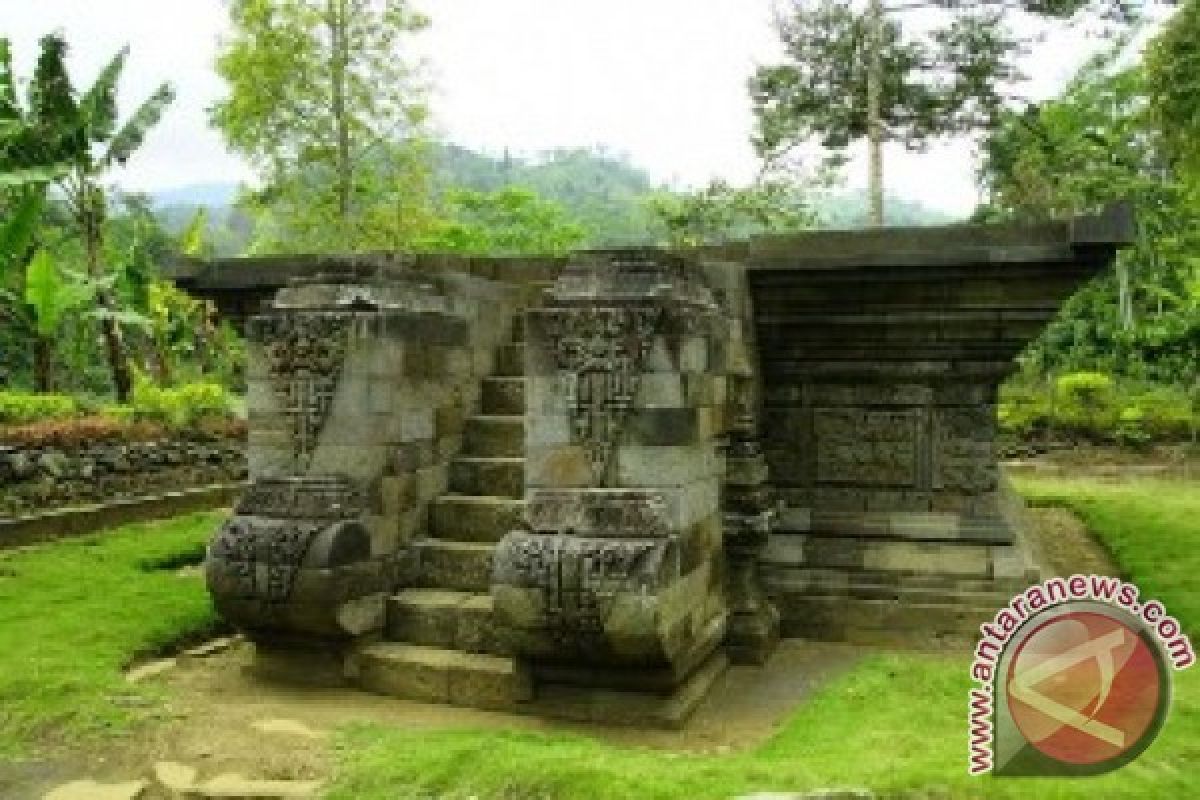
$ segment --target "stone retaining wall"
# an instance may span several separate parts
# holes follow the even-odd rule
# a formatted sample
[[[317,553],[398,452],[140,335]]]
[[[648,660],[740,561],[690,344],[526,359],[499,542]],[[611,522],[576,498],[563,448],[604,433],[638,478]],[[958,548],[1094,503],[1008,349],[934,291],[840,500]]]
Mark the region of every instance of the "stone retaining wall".
[[[128,443],[114,442],[96,442],[74,447],[0,445],[0,521],[69,507],[102,504],[162,494],[191,488],[240,482],[246,478],[245,444],[239,438],[198,440],[181,437],[166,440]]]

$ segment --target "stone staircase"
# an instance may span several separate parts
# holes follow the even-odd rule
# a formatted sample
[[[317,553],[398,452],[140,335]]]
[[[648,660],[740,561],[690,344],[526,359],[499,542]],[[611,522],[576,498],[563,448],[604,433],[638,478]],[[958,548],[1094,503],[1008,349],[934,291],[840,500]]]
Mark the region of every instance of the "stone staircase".
[[[524,506],[524,423],[525,399],[523,315],[515,316],[512,341],[498,347],[494,373],[482,382],[481,413],[468,419],[461,452],[449,467],[449,491],[436,500],[430,510],[428,537],[417,542],[419,568],[415,586],[398,592],[388,600],[384,640],[361,648],[355,657],[359,684],[368,690],[413,700],[509,711],[532,698],[532,679],[526,670],[509,655],[495,637],[492,600],[489,591],[493,552],[497,542],[520,523]]]

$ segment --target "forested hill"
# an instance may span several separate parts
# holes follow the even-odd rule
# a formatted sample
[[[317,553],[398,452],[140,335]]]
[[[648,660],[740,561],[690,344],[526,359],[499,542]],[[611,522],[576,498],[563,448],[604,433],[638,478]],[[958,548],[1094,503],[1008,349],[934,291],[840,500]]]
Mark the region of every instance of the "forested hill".
[[[459,186],[480,191],[494,191],[507,186],[523,186],[560,205],[589,232],[589,244],[619,245],[661,240],[666,235],[662,224],[646,205],[645,198],[662,187],[656,186],[648,174],[631,163],[627,158],[599,149],[558,149],[529,159],[507,155],[493,156],[476,152],[456,145],[442,145],[437,148],[435,159],[435,177],[441,187]]]
[[[660,218],[650,209],[647,199],[657,192],[668,192],[671,188],[657,183],[626,157],[601,149],[559,149],[533,157],[485,154],[452,144],[435,145],[432,158],[435,185],[442,190],[455,186],[489,193],[508,186],[522,186],[559,205],[588,232],[587,246],[612,246],[664,241],[666,231]],[[238,191],[237,185],[208,183],[184,186],[152,195],[166,229],[176,234],[186,226],[197,208],[209,208],[210,239],[222,256],[235,254],[250,238],[249,220],[230,209]],[[814,194],[812,201],[821,228],[858,228],[866,225],[866,196],[863,190],[835,190]],[[888,225],[941,225],[955,220],[950,216],[903,197],[889,196],[886,204]]]

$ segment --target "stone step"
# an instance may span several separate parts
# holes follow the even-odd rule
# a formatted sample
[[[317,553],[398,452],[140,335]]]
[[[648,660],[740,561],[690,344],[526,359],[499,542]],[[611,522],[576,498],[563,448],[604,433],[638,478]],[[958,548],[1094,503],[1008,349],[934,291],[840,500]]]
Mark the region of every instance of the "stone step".
[[[417,579],[418,587],[484,593],[490,590],[494,544],[426,539],[416,543],[420,566]]]
[[[377,693],[420,702],[441,703],[492,710],[516,710],[533,698],[532,680],[527,670],[516,660],[509,657],[467,653],[457,650],[416,645],[384,642],[364,646],[352,656],[352,672],[362,688]]]
[[[761,562],[761,572],[766,583],[782,590],[801,590],[811,586],[823,587],[821,593],[837,593],[849,586],[878,587],[882,590],[890,589],[913,590],[940,590],[956,592],[1002,593],[1010,596],[1024,590],[1033,582],[1026,576],[999,577],[982,577],[934,571],[926,573],[912,571],[875,569],[856,569]]]
[[[525,379],[521,377],[494,377],[484,377],[482,385],[482,412],[487,415],[523,415],[525,411]]]
[[[775,598],[781,614],[781,633],[785,636],[869,644],[925,644],[938,640],[970,640],[978,636],[979,625],[993,618],[997,609],[989,607],[974,607],[957,604],[928,603],[848,597],[844,595],[809,595]]]
[[[461,495],[446,494],[436,499],[432,506],[430,533],[436,539],[464,542],[483,542],[494,543],[519,526],[523,516],[525,504],[524,500],[495,496]]]
[[[525,434],[523,415],[476,415],[468,418],[462,455],[476,457],[523,457]]]
[[[516,342],[502,345],[496,350],[496,363],[493,375],[502,376],[520,377],[525,375],[524,354],[524,343]]]
[[[1014,593],[1006,590],[994,587],[978,588],[964,588],[950,585],[940,586],[905,585],[893,582],[883,583],[860,582],[842,575],[836,577],[812,576],[802,580],[793,578],[785,582],[769,579],[765,583],[770,593],[787,596],[822,595],[838,595],[856,599],[889,600],[904,603],[925,603],[948,604],[979,608],[990,607],[997,609],[1008,605]]]
[[[453,493],[468,495],[485,495],[518,499],[524,496],[524,459],[510,457],[500,458],[461,457],[451,462],[449,472],[449,487]]]
[[[404,643],[463,651],[470,653],[503,654],[503,647],[494,635],[493,602],[489,594],[473,593],[431,589],[406,589],[387,599],[387,639]]]

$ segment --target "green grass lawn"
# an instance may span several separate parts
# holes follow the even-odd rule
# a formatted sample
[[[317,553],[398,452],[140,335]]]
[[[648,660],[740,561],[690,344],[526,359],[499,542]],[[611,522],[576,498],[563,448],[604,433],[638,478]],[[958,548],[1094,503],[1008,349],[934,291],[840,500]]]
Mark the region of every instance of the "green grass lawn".
[[[1122,576],[1138,585],[1144,599],[1158,598],[1183,623],[1195,639],[1200,632],[1200,482],[1142,479],[1115,484],[1076,479],[1015,477],[1013,483],[1032,505],[1062,506],[1074,511],[1113,555],[1126,574]]]
[[[338,742],[339,773],[329,798],[363,800],[410,797],[485,798],[729,798],[752,792],[809,790],[825,786],[867,787],[885,795],[958,798],[1100,798],[1193,796],[1200,778],[1200,668],[1176,674],[1174,706],[1165,728],[1148,752],[1118,772],[1096,778],[1071,780],[974,778],[966,775],[966,698],[969,685],[968,657],[892,653],[874,656],[829,685],[793,715],[780,732],[757,750],[723,756],[692,756],[615,746],[582,736],[486,730],[406,731],[377,726],[356,726],[342,733]],[[1195,635],[1200,626],[1200,485],[1158,481],[1109,486],[1083,481],[1023,479],[1018,488],[1035,502],[1066,505],[1076,511],[1110,548],[1147,597],[1158,597]]]
[[[1146,754],[1117,773],[1087,780],[1006,780],[966,776],[966,695],[969,685],[968,656],[881,653],[866,660],[815,695],[767,743],[746,752],[719,756],[684,755],[612,745],[580,735],[488,730],[409,731],[362,724],[340,732],[336,743],[338,770],[329,797],[360,800],[407,798],[727,798],[758,791],[802,791],[824,786],[868,787],[880,793],[928,797],[1063,798],[1190,797],[1200,776],[1200,667],[1176,675],[1174,707],[1163,733]],[[136,656],[211,627],[216,621],[200,580],[166,568],[197,556],[217,523],[216,514],[198,514],[0,556],[0,755],[18,755],[47,742],[126,731],[135,720],[159,713],[162,689],[125,684],[120,669]],[[1111,486],[1082,481],[1023,479],[1017,485],[1034,502],[1064,504],[1080,514],[1148,595],[1157,597],[1196,634],[1199,629],[1200,487],[1163,481]]]
[[[0,756],[17,756],[50,741],[74,741],[101,733],[126,731],[131,723],[158,710],[159,689],[126,684],[120,671],[137,656],[157,651],[174,641],[212,629],[217,621],[200,578],[176,573],[175,565],[201,559],[204,545],[218,523],[219,514],[199,513],[164,522],[148,523],[18,551],[0,552]]]

